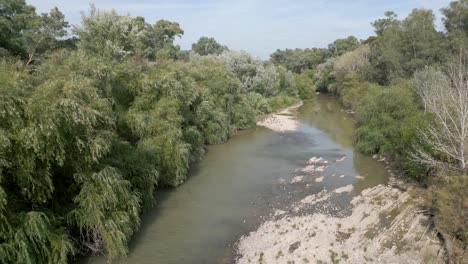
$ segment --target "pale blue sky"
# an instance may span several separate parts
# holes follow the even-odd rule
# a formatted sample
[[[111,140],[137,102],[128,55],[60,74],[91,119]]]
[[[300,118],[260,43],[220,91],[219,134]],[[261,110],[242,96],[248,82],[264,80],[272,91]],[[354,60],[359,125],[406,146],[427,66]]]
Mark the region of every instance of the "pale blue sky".
[[[179,22],[186,33],[177,43],[181,45],[183,49],[189,49],[193,43],[201,36],[213,37],[231,49],[248,51],[255,55],[265,59],[278,48],[291,48],[324,47],[335,39],[353,35],[360,39],[364,39],[373,34],[373,28],[369,23],[380,17],[388,10],[394,10],[402,19],[414,8],[429,8],[435,11],[437,22],[441,26],[441,17],[439,9],[448,5],[451,0],[354,0],[350,1],[340,0],[288,0],[224,0],[220,1],[206,0],[199,1],[179,0],[172,1],[166,0],[95,0],[91,1],[73,0],[25,0],[36,7],[38,12],[47,12],[56,5],[65,15],[67,20],[73,24],[80,23],[81,18],[80,11],[88,11],[90,3],[94,3],[98,9],[116,9],[119,13],[145,17],[147,22],[153,23],[160,19],[166,19]]]

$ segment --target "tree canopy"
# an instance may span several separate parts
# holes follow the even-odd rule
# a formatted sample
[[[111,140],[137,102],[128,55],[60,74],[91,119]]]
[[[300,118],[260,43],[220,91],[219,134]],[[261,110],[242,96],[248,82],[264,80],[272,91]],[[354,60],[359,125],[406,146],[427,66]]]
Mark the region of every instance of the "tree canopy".
[[[210,38],[203,36],[197,42],[192,44],[192,50],[198,54],[203,56],[208,55],[213,55],[211,54],[217,55],[221,54],[224,51],[229,50],[226,46],[219,44],[214,38]]]

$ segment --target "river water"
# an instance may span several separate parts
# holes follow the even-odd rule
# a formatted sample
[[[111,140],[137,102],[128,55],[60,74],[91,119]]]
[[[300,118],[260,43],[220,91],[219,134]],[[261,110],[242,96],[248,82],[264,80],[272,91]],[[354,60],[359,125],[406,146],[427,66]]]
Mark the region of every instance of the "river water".
[[[233,263],[236,257],[235,246],[238,239],[243,235],[253,230],[276,209],[287,208],[291,203],[311,194],[317,193],[324,189],[330,190],[352,184],[356,195],[362,190],[386,182],[388,178],[384,165],[371,158],[358,153],[353,149],[353,138],[354,124],[351,115],[346,113],[334,97],[319,95],[315,101],[307,101],[298,110],[297,118],[301,125],[298,131],[285,133],[274,132],[264,128],[259,128],[243,131],[224,144],[210,146],[204,159],[192,168],[188,180],[176,189],[158,191],[156,197],[157,203],[153,209],[143,215],[140,229],[132,239],[129,256],[118,263],[160,263],[169,264],[192,263]],[[326,160],[335,160],[346,157],[343,161],[330,166],[323,174],[325,180],[306,185],[279,184],[290,181],[296,168],[304,167],[310,157],[321,157]],[[105,257],[86,258],[83,263],[105,263]],[[347,206],[346,201],[336,201]],[[356,175],[364,176],[359,180]],[[347,175],[341,178],[336,175]]]

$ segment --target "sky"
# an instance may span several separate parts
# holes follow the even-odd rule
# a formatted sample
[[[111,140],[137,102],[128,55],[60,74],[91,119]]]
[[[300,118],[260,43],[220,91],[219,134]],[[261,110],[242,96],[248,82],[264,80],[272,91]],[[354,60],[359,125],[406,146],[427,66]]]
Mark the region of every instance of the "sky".
[[[190,49],[192,44],[202,36],[214,37],[217,41],[233,50],[245,50],[266,60],[275,49],[325,47],[336,39],[353,35],[360,39],[365,39],[374,33],[370,22],[382,17],[385,11],[391,10],[396,12],[400,18],[406,17],[413,8],[425,8],[434,9],[436,16],[436,23],[442,31],[440,8],[448,6],[450,0],[317,0],[223,0],[219,1],[209,0],[196,1],[192,0],[85,0],[26,0],[28,4],[36,6],[38,13],[47,12],[56,6],[65,14],[66,20],[73,24],[80,24],[82,12],[87,12],[91,3],[101,10],[115,9],[121,14],[129,14],[133,16],[144,16],[146,21],[152,24],[161,19],[179,22],[185,32],[182,38],[176,41],[183,49]]]

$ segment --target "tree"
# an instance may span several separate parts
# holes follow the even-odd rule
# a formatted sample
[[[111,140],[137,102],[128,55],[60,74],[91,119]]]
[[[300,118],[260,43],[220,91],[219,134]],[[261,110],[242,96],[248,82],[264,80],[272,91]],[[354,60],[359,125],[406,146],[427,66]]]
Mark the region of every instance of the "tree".
[[[310,49],[306,48],[307,49],[293,49],[278,50],[270,55],[270,61],[276,65],[281,65],[285,67],[289,70],[296,73],[300,73],[305,70],[311,69],[315,69],[316,66],[324,62],[327,50],[325,49],[314,48]]]
[[[397,19],[397,15],[392,11],[387,11],[385,14],[385,18],[379,19],[371,23],[374,27],[377,35],[377,39],[373,41],[373,45],[370,46],[371,50],[369,58],[371,65],[371,78],[372,80],[381,84],[388,84],[392,79],[396,79],[403,74],[402,65],[401,67],[402,56],[399,50],[402,42],[400,31],[400,26],[401,22]]]
[[[229,50],[226,46],[219,44],[214,38],[210,38],[203,36],[197,42],[192,44],[192,50],[202,56],[214,54],[217,55],[221,54],[224,51]]]
[[[414,71],[422,68],[427,65],[431,65],[437,62],[442,62],[446,56],[446,48],[442,34],[436,31],[435,24],[434,25],[435,17],[432,10],[424,9],[414,9],[402,22],[401,35],[402,33],[402,41],[401,52],[404,59],[402,62],[403,70],[411,75],[405,75],[410,77]]]
[[[145,45],[148,41],[151,31],[147,24],[139,18],[133,18],[129,16],[119,16],[115,10],[109,11],[102,11],[98,10],[92,5],[88,16],[83,13],[82,20],[82,25],[74,28],[74,32],[78,35],[79,39],[78,47],[83,50],[91,54],[121,60],[137,54],[145,56],[151,54],[154,48],[150,45]]]
[[[360,73],[363,78],[364,70],[368,67],[369,63],[369,59],[370,49],[368,45],[362,45],[354,50],[346,53],[337,58],[336,59],[333,66],[335,72],[339,74],[356,73]]]
[[[43,14],[37,18],[33,25],[28,29],[24,31],[23,45],[25,48],[28,57],[26,65],[29,65],[35,58],[38,53],[44,53],[59,46],[59,38],[62,38],[67,35],[66,29],[68,25],[63,14],[56,8],[53,8],[49,14]]]
[[[395,12],[391,11],[386,11],[384,14],[385,18],[382,18],[377,20],[373,22],[371,22],[371,25],[375,28],[375,32],[379,38],[380,37],[383,36],[386,30],[390,28],[392,28],[399,25],[399,23],[397,19],[398,15]]]
[[[460,32],[464,33],[468,35],[468,0],[457,0],[459,1],[454,1],[450,3],[449,7],[440,9],[445,17],[443,20],[446,30],[450,33]]]
[[[272,96],[276,95],[279,91],[280,85],[279,81],[280,75],[274,65],[269,65],[265,67],[262,65],[257,67],[256,71],[256,75],[249,79],[249,83],[247,89],[250,92],[255,92],[260,94],[263,96]]]
[[[460,56],[449,63],[444,72],[432,67],[415,73],[416,90],[422,101],[425,111],[433,117],[433,125],[422,131],[423,141],[430,146],[430,149],[419,147],[415,157],[418,161],[434,167],[454,169],[458,170],[464,173],[468,173],[468,54],[465,50]]]
[[[61,46],[63,39],[67,34],[66,29],[69,23],[64,20],[64,15],[56,8],[52,9],[49,14],[44,13],[40,15],[35,14],[35,8],[26,4],[23,0],[8,1],[2,0],[0,3],[1,8],[0,11],[0,47],[14,55],[19,55],[26,59],[26,65],[30,64],[39,56]]]
[[[176,37],[181,37],[184,33],[183,29],[180,27],[179,23],[166,20],[162,19],[162,20],[157,21],[153,27],[154,31],[155,39],[156,42],[155,45],[157,49],[162,49],[168,45],[173,45],[173,43]]]
[[[175,46],[174,41],[176,37],[181,37],[184,33],[183,29],[180,27],[179,23],[166,20],[163,19],[156,22],[152,29],[153,30],[152,37],[152,41],[154,45],[156,52],[156,58],[163,59],[176,59],[180,50],[180,46]]]
[[[258,58],[254,57],[248,53],[244,51],[226,51],[215,57],[216,61],[226,66],[227,69],[235,74],[241,81],[245,90],[248,91],[251,83],[251,79],[258,73],[258,69],[262,69],[263,65],[262,61]]]
[[[22,45],[23,44],[22,37],[23,39],[22,31],[29,28],[30,21],[35,21],[37,17],[34,7],[26,4],[24,0],[0,0],[0,48],[1,48],[14,55],[25,55],[25,51]]]
[[[347,52],[351,51],[357,48],[359,44],[360,44],[358,39],[357,38],[353,36],[348,36],[350,37],[335,40],[334,42],[328,45],[328,56],[331,57],[336,57],[342,55]]]
[[[441,33],[436,31],[434,23],[434,15],[431,10],[421,9],[413,9],[411,13],[402,21],[398,20],[396,14],[392,12],[385,12],[386,18],[380,19],[372,23],[378,36],[378,38],[371,44],[370,61],[372,67],[370,74],[372,79],[382,84],[387,84],[394,80],[411,77],[416,70],[421,69],[428,65],[432,65],[443,61],[446,56],[446,43]]]
[[[307,71],[305,71],[300,74],[294,74],[294,81],[295,85],[297,88],[299,97],[302,99],[311,99],[314,97],[315,93],[314,77],[312,69]]]

